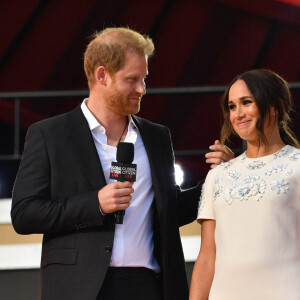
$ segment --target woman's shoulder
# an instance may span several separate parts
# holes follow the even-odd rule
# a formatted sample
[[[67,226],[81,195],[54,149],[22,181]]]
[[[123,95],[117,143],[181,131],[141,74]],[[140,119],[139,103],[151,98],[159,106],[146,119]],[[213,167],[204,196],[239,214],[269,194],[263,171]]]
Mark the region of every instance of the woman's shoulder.
[[[289,160],[294,161],[300,161],[300,149],[290,145],[288,145],[286,146],[287,152],[287,156]]]
[[[243,159],[243,155],[240,155],[226,162],[224,162],[214,168],[209,171],[206,177],[206,182],[214,182],[218,181],[225,176],[227,176],[228,172],[233,172],[237,169],[240,168],[240,163],[241,163]]]
[[[273,162],[276,163],[283,163],[291,166],[298,167],[300,163],[300,149],[290,145],[286,145],[286,146],[274,154],[273,155]]]

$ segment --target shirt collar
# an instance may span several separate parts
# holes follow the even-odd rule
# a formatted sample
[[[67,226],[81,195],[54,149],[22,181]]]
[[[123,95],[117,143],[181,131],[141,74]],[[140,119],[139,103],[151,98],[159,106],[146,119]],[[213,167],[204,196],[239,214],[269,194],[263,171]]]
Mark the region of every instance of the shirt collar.
[[[88,108],[86,104],[86,103],[88,99],[89,98],[84,99],[81,105],[81,108],[84,115],[88,123],[90,129],[92,132],[95,128],[99,127],[99,130],[104,133],[105,133],[105,129],[97,120]],[[132,115],[129,115],[129,119],[128,132],[130,132],[133,130],[138,130],[138,129],[131,116]]]
[[[96,119],[88,108],[86,104],[86,103],[88,99],[89,98],[84,99],[81,105],[81,108],[84,115],[88,123],[89,127],[91,131],[97,127],[100,126],[104,129],[104,128]]]

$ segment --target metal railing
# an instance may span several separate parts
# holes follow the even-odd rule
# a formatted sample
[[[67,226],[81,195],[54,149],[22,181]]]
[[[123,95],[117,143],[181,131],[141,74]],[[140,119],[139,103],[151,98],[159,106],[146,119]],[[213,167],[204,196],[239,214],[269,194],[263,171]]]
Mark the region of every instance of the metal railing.
[[[37,99],[37,98],[42,100],[48,98],[58,98],[81,97],[87,97],[90,91],[86,90],[67,90],[65,91],[48,91],[26,92],[0,92],[0,100],[10,100],[14,101],[14,137],[13,154],[4,155],[0,155],[0,160],[18,160],[21,158],[20,149],[20,104],[22,100],[29,99]],[[202,94],[223,93],[226,89],[227,86],[210,86],[188,87],[159,88],[147,88],[147,95],[165,95]],[[190,156],[203,155],[208,151],[205,149],[200,149],[198,150],[187,150],[175,151],[175,155],[182,156]],[[290,83],[289,86],[290,89],[300,89],[300,83]],[[234,153],[240,153],[242,149],[232,149]],[[243,148],[246,146],[243,143]]]

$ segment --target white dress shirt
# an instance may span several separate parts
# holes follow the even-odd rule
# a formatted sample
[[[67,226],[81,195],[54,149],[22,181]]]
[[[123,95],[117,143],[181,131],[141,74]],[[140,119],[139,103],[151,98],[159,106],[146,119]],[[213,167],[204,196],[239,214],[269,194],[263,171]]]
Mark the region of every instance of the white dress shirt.
[[[137,165],[136,181],[133,185],[134,191],[130,205],[126,210],[123,222],[123,224],[116,224],[115,230],[114,241],[110,266],[119,267],[145,267],[153,270],[159,272],[160,268],[153,254],[154,243],[153,240],[153,212],[152,203],[154,198],[154,194],[149,163],[145,148],[140,134],[131,117],[129,117],[128,131],[125,138],[125,142],[129,142],[134,144],[134,158],[133,163]],[[114,182],[116,181],[110,178],[110,172],[111,162],[116,161],[116,147],[107,144],[107,138],[105,129],[96,119],[87,107],[86,102],[89,99],[85,99],[81,104],[81,108],[84,115],[88,122],[101,163],[107,184]]]

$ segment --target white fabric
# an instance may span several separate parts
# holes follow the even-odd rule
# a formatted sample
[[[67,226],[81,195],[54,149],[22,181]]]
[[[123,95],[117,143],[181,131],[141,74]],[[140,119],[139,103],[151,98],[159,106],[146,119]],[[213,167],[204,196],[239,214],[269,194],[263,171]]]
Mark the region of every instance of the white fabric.
[[[215,273],[209,297],[210,300],[300,300],[300,150],[288,145],[274,154],[254,159],[247,158],[245,153],[238,157],[211,170],[207,176],[199,205],[198,219],[216,219],[215,235],[216,251]]]
[[[154,197],[154,192],[152,184],[150,168],[148,159],[144,145],[139,132],[130,116],[128,131],[124,142],[130,142],[134,144],[134,158],[133,163],[137,165],[137,172],[136,177],[137,181],[133,185],[134,191],[130,205],[125,214],[123,224],[116,224],[113,249],[110,266],[125,267],[125,266],[138,267],[145,267],[156,271],[160,271],[159,265],[155,259],[153,253],[154,244],[153,241],[153,211],[152,204]],[[95,118],[86,106],[86,98],[81,105],[83,113],[89,124],[105,177],[107,184],[108,184],[116,181],[109,178],[111,162],[116,161],[116,148],[107,144],[107,139],[105,129]]]

